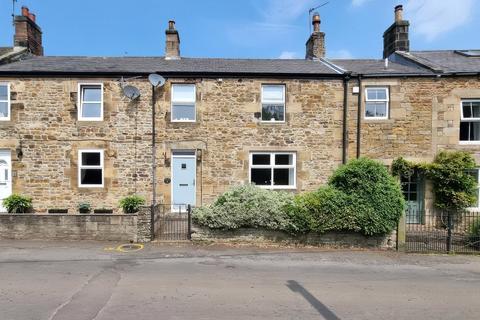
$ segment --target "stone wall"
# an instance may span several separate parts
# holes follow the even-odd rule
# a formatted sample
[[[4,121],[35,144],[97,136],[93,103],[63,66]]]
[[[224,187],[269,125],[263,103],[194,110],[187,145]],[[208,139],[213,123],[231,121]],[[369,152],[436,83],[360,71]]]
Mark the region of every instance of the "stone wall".
[[[0,239],[19,239],[42,240],[97,240],[120,241],[137,241],[137,215],[102,215],[98,214],[92,215],[86,214],[82,215],[78,214],[63,215],[57,214],[46,215],[32,214],[0,214]]]
[[[176,79],[172,82],[196,83],[197,93],[197,123],[170,123],[170,96],[171,82],[167,82],[159,93],[159,105],[157,126],[159,130],[159,149],[158,160],[159,193],[165,196],[165,203],[171,202],[171,185],[163,182],[163,178],[171,178],[171,151],[177,149],[193,149],[201,152],[201,158],[197,162],[197,206],[208,203],[231,186],[248,183],[249,179],[249,152],[254,151],[289,151],[297,153],[297,187],[294,192],[313,190],[325,183],[331,174],[341,163],[343,92],[342,80],[300,80],[223,78],[225,79]],[[270,83],[286,85],[286,123],[263,123],[253,115],[261,111],[261,85]]]
[[[119,82],[113,79],[29,78],[1,80],[11,84],[11,121],[0,121],[0,149],[7,149],[12,152],[13,192],[29,195],[33,198],[33,204],[35,212],[43,213],[52,208],[68,208],[70,213],[77,213],[77,205],[81,202],[89,202],[93,208],[109,208],[118,213],[118,201],[123,197],[136,192],[150,200],[151,188],[151,106],[149,93],[150,87],[146,81],[135,83],[144,93],[137,101],[132,102],[122,96]],[[78,152],[80,148],[103,149],[105,159],[104,188],[78,188]],[[93,122],[77,121],[77,111],[78,83],[104,83],[104,121]]]
[[[69,209],[69,213],[77,213],[78,202],[89,202],[95,208],[110,208],[119,214],[118,203],[122,197],[134,193],[144,196],[149,204],[151,199],[151,87],[146,79],[137,79],[128,82],[140,89],[141,97],[133,103],[122,95],[118,79],[106,78],[26,78],[19,79],[2,78],[2,82],[9,82],[11,86],[12,112],[11,121],[0,122],[0,149],[11,150],[13,167],[13,192],[32,196],[35,213],[45,213],[49,209]],[[341,162],[342,116],[343,94],[341,80],[329,80],[242,79],[238,78],[210,79],[206,78],[188,79],[171,79],[161,88],[157,88],[157,195],[167,203],[171,202],[171,184],[163,182],[171,176],[171,151],[177,149],[193,149],[201,152],[197,164],[197,206],[210,202],[230,186],[247,183],[249,179],[248,159],[250,151],[289,151],[297,153],[297,187],[294,192],[312,190],[326,182],[330,174]],[[81,147],[105,149],[105,188],[78,188],[78,151]],[[170,123],[171,83],[197,83],[197,123]],[[286,84],[286,123],[262,123],[253,115],[261,110],[261,85],[267,83]],[[104,121],[88,122],[77,120],[78,83],[104,83]],[[22,154],[19,158],[18,149]]]
[[[374,236],[368,237],[358,233],[348,232],[330,232],[323,234],[310,233],[305,235],[293,236],[282,232],[248,228],[229,231],[211,229],[195,226],[192,235],[192,240],[196,241],[219,242],[237,242],[260,243],[279,243],[291,245],[301,244],[301,245],[324,246],[359,248],[373,248],[394,249],[396,246],[396,233],[395,231],[388,235],[382,236]]]
[[[431,161],[440,150],[464,150],[472,153],[480,164],[480,144],[474,145],[462,145],[459,141],[461,99],[480,98],[480,82],[478,77],[462,77],[420,78],[408,77],[410,78],[386,79],[363,79],[362,84],[362,94],[367,86],[385,86],[389,88],[390,96],[390,112],[389,119],[381,120],[368,120],[364,118],[365,98],[364,93],[362,99],[361,140],[361,155],[379,160],[388,165],[397,157],[402,156],[409,160],[424,161]],[[349,114],[349,157],[354,159],[356,152],[356,143],[357,95],[350,95]],[[357,85],[354,80],[351,85]]]

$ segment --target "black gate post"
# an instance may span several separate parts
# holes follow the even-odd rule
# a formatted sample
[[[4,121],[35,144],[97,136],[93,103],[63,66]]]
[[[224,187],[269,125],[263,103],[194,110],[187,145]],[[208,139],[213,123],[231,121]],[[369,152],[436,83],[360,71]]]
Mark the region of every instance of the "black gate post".
[[[447,222],[447,242],[446,244],[447,252],[450,253],[452,248],[452,235],[453,221],[451,211],[448,211]]]
[[[191,224],[192,226],[191,219],[191,213],[192,209],[190,204],[189,203],[187,207],[188,221],[188,230],[187,239],[190,240],[191,240]]]

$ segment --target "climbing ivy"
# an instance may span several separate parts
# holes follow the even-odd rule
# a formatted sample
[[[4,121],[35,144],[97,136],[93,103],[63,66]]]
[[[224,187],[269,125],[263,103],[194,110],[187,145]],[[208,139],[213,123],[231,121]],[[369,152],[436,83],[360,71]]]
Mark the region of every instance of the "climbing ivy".
[[[441,151],[430,164],[424,163],[417,163],[408,161],[401,157],[394,160],[392,164],[392,174],[401,178],[407,178],[413,174],[414,170],[419,170],[432,182],[435,199],[434,203],[436,207],[450,210],[458,211],[471,206],[476,202],[477,180],[468,172],[476,167],[475,161],[469,153],[461,151]]]

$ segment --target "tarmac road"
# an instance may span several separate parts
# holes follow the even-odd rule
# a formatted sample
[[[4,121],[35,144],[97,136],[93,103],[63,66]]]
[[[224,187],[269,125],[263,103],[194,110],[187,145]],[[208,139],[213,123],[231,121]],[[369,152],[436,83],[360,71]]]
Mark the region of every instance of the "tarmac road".
[[[218,246],[172,245],[149,244],[137,252],[121,252],[114,250],[118,244],[98,242],[50,242],[0,241],[0,320],[47,319],[51,320],[164,319],[407,319],[480,319],[480,256],[410,255],[391,252],[359,251],[330,251],[314,249],[268,248],[238,248]]]

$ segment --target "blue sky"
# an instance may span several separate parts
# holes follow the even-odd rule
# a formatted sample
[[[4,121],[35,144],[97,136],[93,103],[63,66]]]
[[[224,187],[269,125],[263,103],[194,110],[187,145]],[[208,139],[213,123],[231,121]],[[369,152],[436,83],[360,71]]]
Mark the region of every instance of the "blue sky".
[[[309,34],[308,9],[323,3],[328,0],[126,0],[17,0],[17,15],[22,5],[28,6],[37,16],[37,22],[42,27],[45,55],[128,56],[158,56],[164,53],[165,28],[169,19],[176,20],[181,39],[181,56],[200,57],[284,58],[304,58],[305,44]],[[480,30],[480,0],[330,0],[329,4],[319,10],[322,21],[321,29],[326,33],[327,56],[333,58],[382,58],[382,33],[393,21],[393,7],[398,4],[403,4],[405,8],[404,17],[411,22],[411,50],[480,48],[480,37],[475,30]],[[13,30],[11,23],[12,0],[0,0],[0,46],[12,45]]]

